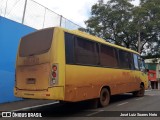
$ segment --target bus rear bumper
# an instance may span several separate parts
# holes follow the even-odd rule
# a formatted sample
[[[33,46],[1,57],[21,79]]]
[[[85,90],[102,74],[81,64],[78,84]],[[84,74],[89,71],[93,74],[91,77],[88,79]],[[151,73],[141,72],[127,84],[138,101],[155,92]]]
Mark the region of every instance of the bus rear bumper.
[[[22,90],[15,88],[14,89],[14,94],[16,97],[25,98],[41,99],[45,99],[58,100],[64,100],[64,87],[61,86],[59,87],[60,86],[56,87],[49,88],[46,90]]]

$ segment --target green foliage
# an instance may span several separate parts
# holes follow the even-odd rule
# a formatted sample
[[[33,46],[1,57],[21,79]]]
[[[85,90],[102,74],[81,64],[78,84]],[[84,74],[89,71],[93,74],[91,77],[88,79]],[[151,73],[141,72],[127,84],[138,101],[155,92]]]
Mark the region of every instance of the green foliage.
[[[140,0],[140,5],[138,6],[133,6],[130,2],[133,0],[110,0],[106,3],[102,3],[100,4],[98,3],[92,6],[91,11],[91,17],[86,21],[85,22],[87,26],[87,31],[91,34],[95,35],[104,39],[109,42],[117,44],[135,50],[137,50],[138,46],[138,33],[140,33],[141,45],[141,53],[144,55],[150,54],[155,55],[159,53],[160,51],[160,46],[159,48],[160,40],[160,0]]]
[[[156,58],[160,58],[160,54],[152,55],[153,54],[149,54],[146,56],[142,56],[143,59],[147,59]]]

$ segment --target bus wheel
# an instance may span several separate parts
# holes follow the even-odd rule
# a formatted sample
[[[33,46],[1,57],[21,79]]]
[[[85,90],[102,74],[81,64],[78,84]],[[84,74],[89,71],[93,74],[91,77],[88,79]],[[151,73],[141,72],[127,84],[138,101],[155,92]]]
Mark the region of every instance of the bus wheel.
[[[143,97],[145,92],[145,90],[144,85],[140,85],[140,90],[138,91],[133,92],[133,95],[137,97]]]
[[[103,88],[101,91],[100,95],[99,102],[100,107],[104,107],[108,105],[110,100],[110,94],[107,88]]]

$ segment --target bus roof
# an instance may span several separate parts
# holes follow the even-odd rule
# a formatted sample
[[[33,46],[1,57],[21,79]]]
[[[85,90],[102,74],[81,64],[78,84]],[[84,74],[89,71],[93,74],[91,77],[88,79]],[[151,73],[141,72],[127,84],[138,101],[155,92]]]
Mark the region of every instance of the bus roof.
[[[113,47],[116,48],[124,50],[130,52],[137,54],[139,54],[139,53],[133,50],[123,47],[121,47],[121,46],[110,43],[101,38],[94,36],[85,32],[84,32],[77,30],[69,30],[59,27],[57,28],[59,28],[66,32],[70,33],[83,37],[90,39],[94,41],[102,43]]]
[[[139,55],[139,53],[133,50],[123,47],[121,47],[121,46],[110,43],[101,38],[94,36],[85,32],[84,32],[77,30],[70,30],[60,27],[52,27],[43,29],[33,32],[33,33],[43,30],[52,29],[56,28],[57,29],[61,29],[63,31],[73,34],[83,37],[87,38],[94,41],[108,45],[113,47],[116,48],[130,52],[134,53]],[[32,34],[31,32],[30,34]]]

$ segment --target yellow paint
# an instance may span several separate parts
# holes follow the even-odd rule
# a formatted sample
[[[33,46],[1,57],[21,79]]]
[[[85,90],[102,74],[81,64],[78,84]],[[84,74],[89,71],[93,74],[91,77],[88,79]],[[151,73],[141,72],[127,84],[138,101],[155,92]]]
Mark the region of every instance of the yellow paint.
[[[34,57],[20,57],[17,53],[16,74],[16,84],[14,90],[15,96],[25,98],[48,99],[59,100],[70,101],[75,102],[73,101],[78,101],[95,98],[98,98],[102,87],[106,86],[110,87],[111,95],[138,90],[141,82],[144,83],[146,90],[148,86],[148,82],[147,75],[140,71],[126,70],[109,68],[99,67],[88,66],[70,65],[65,64],[65,54],[64,35],[64,31],[70,33],[77,35],[105,44],[121,49],[137,54],[138,53],[129,49],[114,45],[104,41],[105,40],[90,35],[79,31],[72,31],[56,27],[54,30],[54,34],[51,47],[47,53],[39,55],[35,55]],[[52,66],[54,64],[58,65],[58,83],[54,85],[51,84],[51,80]],[[33,78],[37,81],[35,84],[28,84],[26,80],[31,79],[31,83]],[[52,27],[47,29],[53,29]],[[50,96],[46,96],[47,93]]]
[[[60,86],[55,86],[57,87],[49,88],[47,90],[35,91],[21,90],[14,88],[14,92],[15,96],[23,98],[28,98],[41,99],[45,99],[64,100],[64,94],[63,96],[64,88]],[[47,94],[50,94],[50,96],[45,95]],[[63,94],[60,94],[61,93]]]

